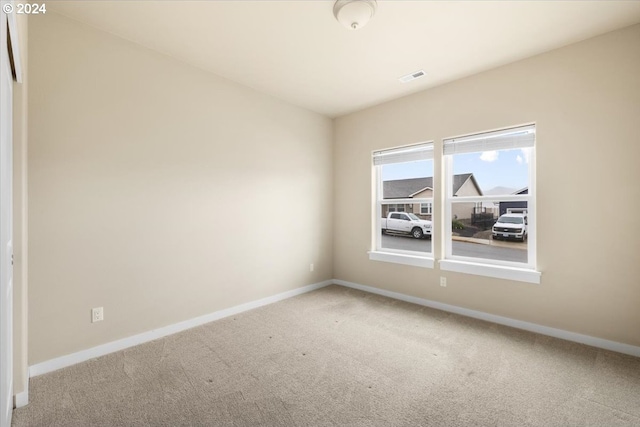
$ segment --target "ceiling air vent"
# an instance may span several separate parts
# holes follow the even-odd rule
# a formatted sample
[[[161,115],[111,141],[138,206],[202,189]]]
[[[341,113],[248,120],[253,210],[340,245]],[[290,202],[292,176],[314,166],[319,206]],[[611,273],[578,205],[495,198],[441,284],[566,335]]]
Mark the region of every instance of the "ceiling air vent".
[[[406,83],[411,81],[422,77],[426,75],[426,73],[422,70],[409,74],[399,78],[399,82]]]

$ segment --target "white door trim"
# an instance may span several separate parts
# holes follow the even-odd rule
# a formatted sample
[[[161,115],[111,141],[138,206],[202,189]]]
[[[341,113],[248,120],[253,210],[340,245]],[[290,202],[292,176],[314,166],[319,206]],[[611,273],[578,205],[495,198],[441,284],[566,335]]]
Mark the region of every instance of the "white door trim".
[[[0,427],[9,427],[11,423],[13,404],[13,248],[13,140],[13,96],[14,74],[18,81],[22,81],[22,72],[16,16],[11,11],[14,7],[13,0],[0,0],[0,84],[3,88],[0,92]]]

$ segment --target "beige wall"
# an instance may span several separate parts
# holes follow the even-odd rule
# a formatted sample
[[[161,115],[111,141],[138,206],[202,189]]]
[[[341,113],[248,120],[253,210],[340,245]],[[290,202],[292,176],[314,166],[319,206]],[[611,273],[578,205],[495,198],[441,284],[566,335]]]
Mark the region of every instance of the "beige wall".
[[[31,20],[29,29],[30,49],[29,128],[29,364],[33,364],[149,330],[332,278],[332,121],[317,114],[297,108],[110,35],[48,12],[45,18]],[[90,308],[104,306],[105,321],[91,325]],[[315,263],[315,272],[310,272],[309,264]]]
[[[640,142],[637,123],[640,116],[640,25],[631,27],[486,72],[356,113],[335,120],[334,173],[335,206],[351,206],[348,210],[335,209],[334,278],[345,280],[521,320],[640,346],[640,262],[640,241],[635,230],[640,210],[639,175]],[[440,271],[380,262],[369,261],[371,218],[371,150],[393,147],[395,141],[436,141],[435,150],[436,185],[443,180],[440,165],[443,138],[531,122],[537,123],[537,159],[538,267],[542,274],[541,284],[535,285]],[[601,194],[607,201],[598,212],[586,212],[579,208],[593,198],[593,194]],[[434,241],[436,257],[442,254],[442,239],[436,234]],[[448,277],[448,286],[444,289],[437,284],[440,275]],[[442,213],[441,195],[436,194],[434,209]],[[436,220],[436,231],[444,228],[440,215]]]
[[[13,137],[14,141],[13,150],[13,225],[14,273],[13,271],[14,299],[13,305],[14,323],[13,336],[14,394],[22,393],[27,390],[28,380],[27,340],[28,334],[27,315],[28,311],[27,260],[27,158],[28,124],[27,120],[28,76],[28,24],[27,15],[17,15],[18,41],[20,45],[20,58],[22,70],[22,83],[14,83],[13,94]]]

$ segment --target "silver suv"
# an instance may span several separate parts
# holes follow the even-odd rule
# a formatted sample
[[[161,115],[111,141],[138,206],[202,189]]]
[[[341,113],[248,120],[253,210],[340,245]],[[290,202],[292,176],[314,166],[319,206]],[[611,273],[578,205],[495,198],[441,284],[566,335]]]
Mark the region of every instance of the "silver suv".
[[[528,224],[526,214],[521,214],[509,213],[500,216],[492,228],[492,237],[497,240],[502,239],[514,239],[522,241],[525,241],[527,237],[527,228]]]

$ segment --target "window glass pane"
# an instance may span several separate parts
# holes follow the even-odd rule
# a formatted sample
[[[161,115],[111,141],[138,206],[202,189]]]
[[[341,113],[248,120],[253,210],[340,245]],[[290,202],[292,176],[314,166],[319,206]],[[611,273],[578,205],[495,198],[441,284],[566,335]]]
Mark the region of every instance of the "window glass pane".
[[[423,215],[431,215],[432,213],[432,203],[422,203],[420,206],[420,213]]]
[[[500,201],[498,202],[482,202],[482,206],[478,207],[476,203],[452,203],[453,218],[452,223],[452,255],[501,261],[528,263],[528,247],[527,243],[528,231],[527,201]]]
[[[424,253],[432,253],[431,244],[432,222],[424,215],[420,213],[421,203],[405,204],[406,211],[401,213],[392,213],[385,216],[388,206],[382,205],[381,231],[380,236],[382,249],[388,249],[406,251],[412,251]]]
[[[383,182],[392,181],[414,179],[421,179],[430,178],[426,181],[413,181],[413,185],[425,184],[433,189],[433,184],[432,180],[433,174],[433,160],[423,160],[410,162],[387,164],[381,166]],[[415,188],[402,188],[403,192],[399,192],[400,188],[394,188],[399,191],[385,192],[384,198],[404,198],[408,195],[413,193],[407,191]]]
[[[383,193],[381,199],[391,203],[380,203],[381,218],[380,247],[386,249],[427,253],[431,253],[432,218],[433,178],[433,159],[379,165]],[[402,203],[392,202],[402,199]],[[410,200],[416,198],[416,203]],[[395,217],[401,215],[401,220]]]
[[[454,176],[453,185],[453,196],[469,196],[482,195],[486,196],[499,195],[526,194],[529,183],[529,160],[532,148],[478,152],[452,155]]]
[[[433,160],[390,164],[381,166],[382,181],[382,188],[383,190],[382,199],[388,201],[399,199],[424,199],[433,197]],[[403,203],[384,205],[388,212],[408,212],[411,205]],[[417,210],[412,208],[411,212],[422,214],[421,209],[419,204]],[[431,211],[423,213],[431,215]]]

